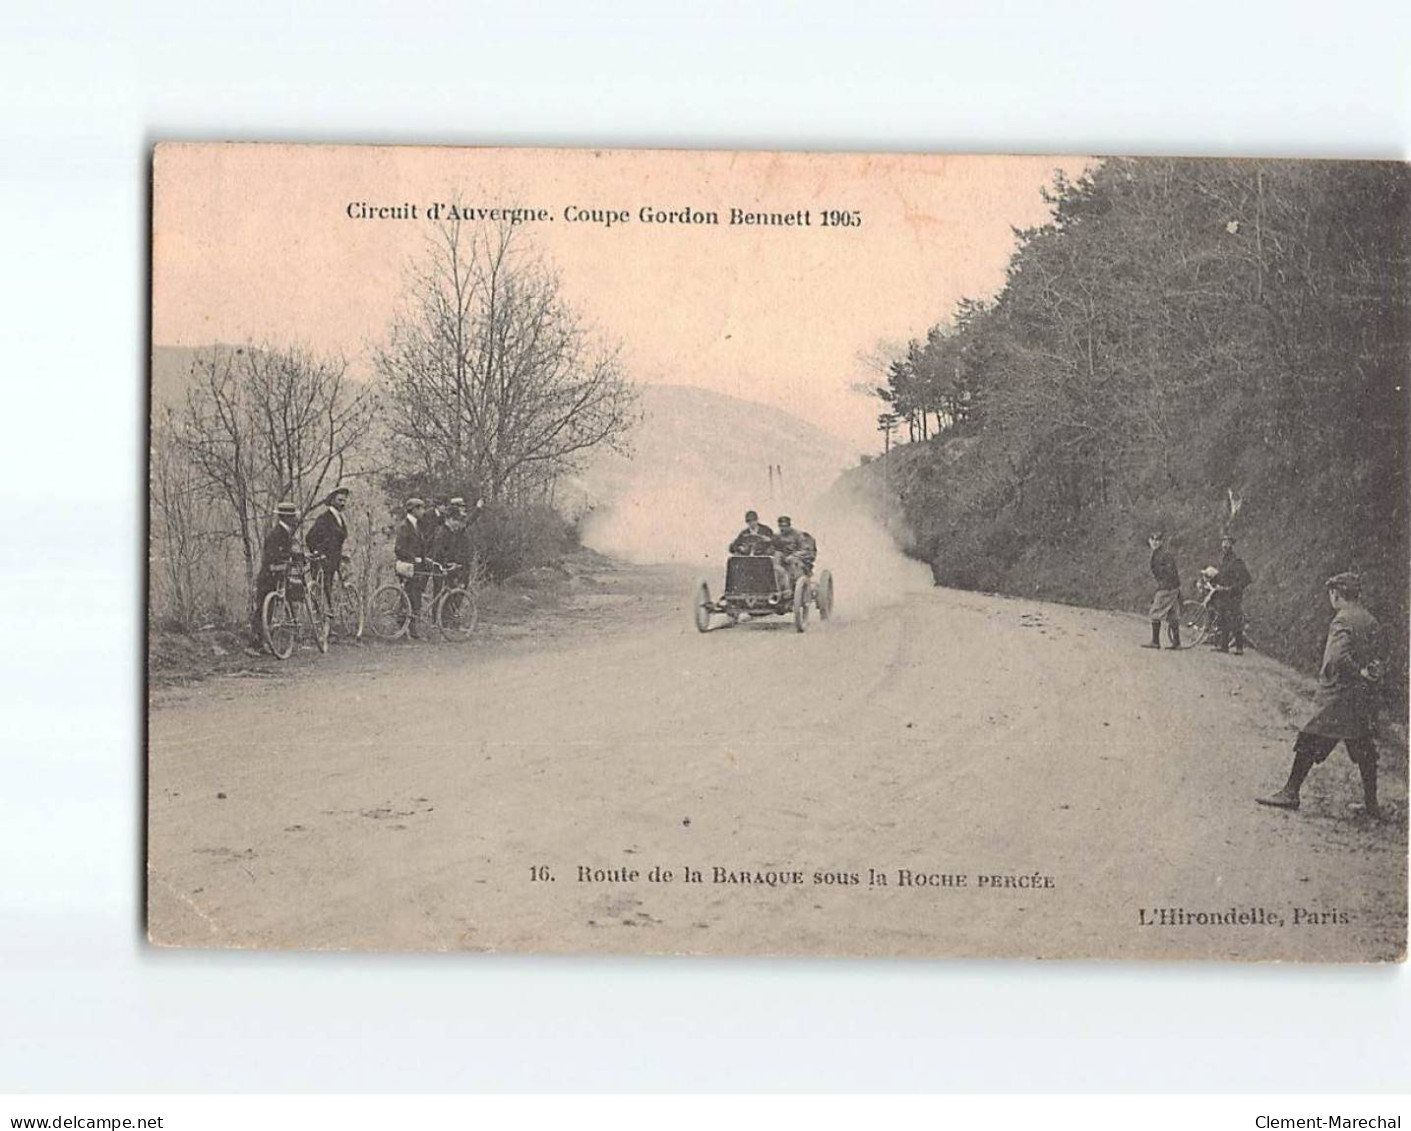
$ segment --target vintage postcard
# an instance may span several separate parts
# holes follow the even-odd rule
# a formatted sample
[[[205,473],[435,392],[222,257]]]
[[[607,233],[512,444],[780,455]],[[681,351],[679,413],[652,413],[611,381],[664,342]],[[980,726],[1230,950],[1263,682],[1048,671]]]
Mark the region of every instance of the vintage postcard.
[[[713,955],[1152,958],[1384,962],[1404,959],[1407,927],[1408,362],[1411,352],[1411,173],[1400,163],[164,143],[153,153],[146,914],[160,946]]]

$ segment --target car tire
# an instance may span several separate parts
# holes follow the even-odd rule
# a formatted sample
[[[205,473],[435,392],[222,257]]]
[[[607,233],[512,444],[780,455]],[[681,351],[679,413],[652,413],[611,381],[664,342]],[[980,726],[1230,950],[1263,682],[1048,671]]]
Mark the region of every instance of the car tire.
[[[807,626],[810,594],[809,589],[810,585],[809,580],[806,576],[801,576],[795,583],[793,595],[793,614],[795,627],[798,633],[805,633]]]
[[[695,591],[695,596],[693,606],[694,621],[697,632],[706,633],[710,627],[712,609],[708,583],[703,579],[698,581]]]

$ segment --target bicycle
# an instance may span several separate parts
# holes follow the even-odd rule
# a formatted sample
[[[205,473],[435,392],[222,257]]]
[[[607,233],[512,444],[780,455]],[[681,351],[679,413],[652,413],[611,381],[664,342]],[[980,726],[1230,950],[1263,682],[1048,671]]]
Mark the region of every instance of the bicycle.
[[[474,593],[464,585],[450,584],[463,568],[453,563],[445,566],[428,558],[422,560],[428,568],[415,570],[414,576],[425,576],[433,584],[438,581],[448,581],[432,598],[423,591],[420,609],[413,612],[407,591],[400,582],[387,582],[375,591],[369,604],[368,624],[375,636],[387,640],[398,639],[409,633],[414,626],[423,629],[434,626],[446,641],[463,642],[469,639],[478,621],[478,605]]]
[[[331,611],[333,623],[340,638],[357,640],[362,637],[365,627],[365,611],[360,592],[355,584],[344,577],[341,567],[347,565],[349,558],[344,555],[331,588]],[[328,589],[325,585],[326,562],[319,556],[312,583],[326,599]]]
[[[292,655],[300,634],[300,609],[303,613],[320,654],[328,651],[329,619],[326,613],[322,589],[311,584],[307,558],[302,551],[294,550],[285,564],[270,567],[278,577],[275,589],[266,595],[261,610],[261,630],[264,642],[275,657],[284,660]]]
[[[1198,575],[1196,582],[1197,593],[1201,595],[1199,600],[1182,603],[1181,625],[1189,647],[1197,646],[1209,638],[1214,643],[1218,637],[1220,613],[1213,600],[1217,587],[1203,575]],[[1244,647],[1256,648],[1249,632],[1249,619],[1245,617],[1243,623]]]

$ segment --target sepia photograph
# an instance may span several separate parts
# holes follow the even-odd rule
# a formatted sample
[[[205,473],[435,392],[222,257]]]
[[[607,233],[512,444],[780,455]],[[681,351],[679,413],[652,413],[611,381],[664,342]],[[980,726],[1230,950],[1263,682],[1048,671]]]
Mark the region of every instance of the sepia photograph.
[[[146,613],[146,931],[156,946],[203,949],[1388,963],[1405,960],[1407,925],[1408,494],[1406,386],[1411,335],[1411,166],[1381,161],[432,147],[170,142],[153,150]]]

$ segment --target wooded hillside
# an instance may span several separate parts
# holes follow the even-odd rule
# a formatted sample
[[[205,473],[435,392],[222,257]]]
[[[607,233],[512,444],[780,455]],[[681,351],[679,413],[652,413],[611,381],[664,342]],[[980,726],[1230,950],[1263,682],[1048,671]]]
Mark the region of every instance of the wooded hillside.
[[[1367,602],[1388,627],[1405,673],[1408,573],[1406,377],[1411,348],[1411,176],[1406,165],[1382,163],[1140,159],[1106,160],[1077,181],[1056,181],[1052,223],[1021,233],[1004,289],[990,301],[966,300],[896,359],[878,397],[906,443],[849,476],[843,488],[891,495],[907,521],[912,551],[930,562],[941,584],[1137,610],[1150,598],[1145,535],[1161,528],[1171,537],[1188,593],[1198,569],[1218,560],[1221,529],[1230,527],[1255,580],[1245,601],[1258,647],[1306,668],[1315,663],[1329,614],[1321,583],[1338,570],[1362,571]]]

